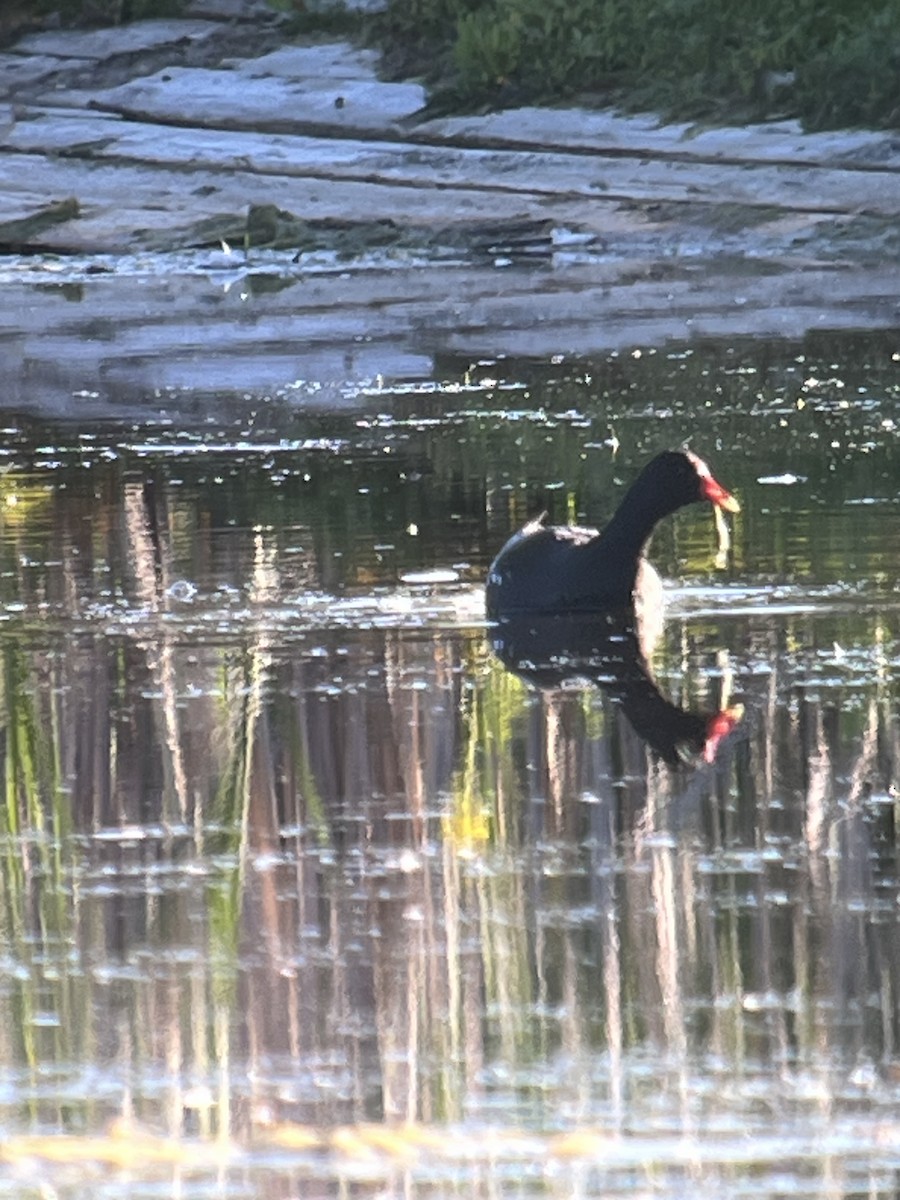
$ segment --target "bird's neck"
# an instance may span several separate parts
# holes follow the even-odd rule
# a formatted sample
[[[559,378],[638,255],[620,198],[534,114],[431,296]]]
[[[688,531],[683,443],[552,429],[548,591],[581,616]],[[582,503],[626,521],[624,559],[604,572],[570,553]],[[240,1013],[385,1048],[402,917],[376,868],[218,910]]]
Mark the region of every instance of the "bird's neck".
[[[641,486],[639,479],[627,492],[613,516],[602,531],[602,539],[605,551],[613,552],[624,561],[638,561],[643,555],[658,521],[671,511],[671,506],[656,494]]]

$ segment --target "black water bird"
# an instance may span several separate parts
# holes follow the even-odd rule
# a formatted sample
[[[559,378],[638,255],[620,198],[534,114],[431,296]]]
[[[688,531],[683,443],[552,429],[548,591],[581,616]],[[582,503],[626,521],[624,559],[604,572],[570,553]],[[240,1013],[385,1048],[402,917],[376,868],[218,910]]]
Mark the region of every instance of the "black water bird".
[[[571,526],[546,526],[540,521],[531,522],[504,545],[490,568],[486,589],[487,615],[495,622],[490,634],[492,648],[505,666],[542,690],[554,690],[582,681],[607,691],[618,703],[632,727],[662,759],[671,764],[699,756],[711,762],[720,743],[741,719],[740,705],[711,712],[693,712],[679,708],[664,697],[655,683],[649,661],[663,624],[662,581],[643,555],[656,524],[664,517],[689,504],[704,500],[727,512],[739,512],[738,502],[712,475],[704,461],[690,451],[666,451],[647,463],[603,531]]]
[[[706,500],[725,512],[739,512],[738,501],[715,480],[705,462],[688,450],[662,452],[649,462],[626,493],[612,519],[602,531],[575,526],[546,526],[541,519],[529,523],[503,546],[490,567],[486,587],[486,607],[489,618],[496,619],[522,613],[543,614],[598,612],[636,607],[646,619],[662,606],[662,589],[659,577],[643,556],[657,522],[688,504]]]

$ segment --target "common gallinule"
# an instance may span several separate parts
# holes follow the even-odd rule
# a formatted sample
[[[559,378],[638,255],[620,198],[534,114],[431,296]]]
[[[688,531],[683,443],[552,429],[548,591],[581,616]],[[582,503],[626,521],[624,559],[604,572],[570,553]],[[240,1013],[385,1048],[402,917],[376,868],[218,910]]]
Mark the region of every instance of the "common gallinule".
[[[649,462],[629,489],[609,523],[602,531],[574,526],[544,526],[541,520],[533,521],[506,542],[489,569],[486,588],[486,611],[493,620],[516,614],[560,614],[620,610],[633,606],[647,614],[661,608],[661,585],[657,573],[642,557],[657,521],[686,505],[705,500],[728,513],[740,511],[737,500],[715,480],[706,464],[691,451],[664,451]]]

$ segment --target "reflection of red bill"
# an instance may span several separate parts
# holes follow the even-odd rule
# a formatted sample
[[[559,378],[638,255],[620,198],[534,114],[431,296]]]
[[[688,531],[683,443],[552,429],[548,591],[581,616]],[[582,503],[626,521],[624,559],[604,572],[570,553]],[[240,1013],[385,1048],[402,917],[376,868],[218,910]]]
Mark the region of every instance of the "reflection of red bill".
[[[743,716],[743,705],[736,705],[715,714],[708,719],[706,729],[706,739],[703,752],[703,758],[705,762],[712,763],[716,756],[720,742],[739,724]]]

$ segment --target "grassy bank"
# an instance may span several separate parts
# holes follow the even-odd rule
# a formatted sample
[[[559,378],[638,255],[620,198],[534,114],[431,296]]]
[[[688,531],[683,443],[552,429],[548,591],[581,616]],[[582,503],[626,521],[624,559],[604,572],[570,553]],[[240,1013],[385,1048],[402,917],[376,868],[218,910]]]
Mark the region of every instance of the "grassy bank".
[[[393,67],[401,73],[424,73],[433,86],[436,104],[443,107],[513,104],[580,97],[633,109],[653,109],[670,116],[727,121],[797,115],[809,129],[845,126],[897,127],[900,123],[900,0],[861,0],[850,6],[840,0],[800,0],[790,6],[776,0],[751,5],[734,0],[389,0],[380,35]]]
[[[741,0],[387,0],[387,10],[374,18],[341,12],[341,0],[269,0],[270,4],[293,18],[284,31],[372,35],[384,51],[387,71],[395,77],[423,76],[431,87],[433,108],[442,111],[574,100],[629,109],[658,111],[666,117],[728,123],[797,116],[808,129],[862,126],[874,128],[900,128],[900,0],[797,0],[792,4],[769,0],[750,5]],[[49,18],[68,24],[105,24],[179,14],[186,0],[9,0],[0,6],[0,41],[6,41]]]

